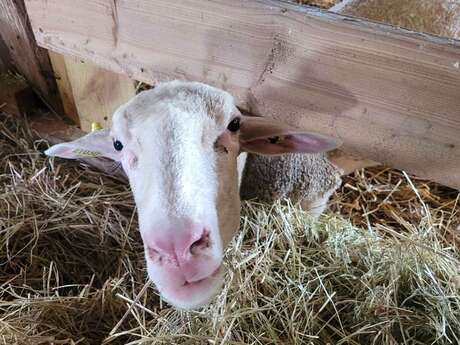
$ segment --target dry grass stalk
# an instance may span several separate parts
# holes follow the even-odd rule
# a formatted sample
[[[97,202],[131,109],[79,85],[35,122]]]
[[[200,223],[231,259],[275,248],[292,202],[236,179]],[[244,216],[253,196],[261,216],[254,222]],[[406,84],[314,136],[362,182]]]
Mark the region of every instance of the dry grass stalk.
[[[9,344],[358,344],[454,344],[460,342],[460,280],[458,247],[452,239],[459,218],[458,195],[437,185],[407,178],[401,173],[390,170],[371,170],[358,173],[348,179],[334,200],[334,207],[350,217],[358,227],[336,215],[327,216],[317,222],[312,221],[302,210],[288,203],[266,206],[253,202],[244,204],[241,230],[228,250],[226,264],[229,270],[226,285],[214,304],[199,311],[185,312],[173,310],[159,299],[154,289],[146,283],[141,241],[138,236],[134,205],[127,186],[73,162],[48,160],[37,151],[46,143],[33,142],[26,129],[3,117],[0,138],[1,183],[4,187],[0,197],[0,343]]]
[[[410,29],[414,31],[430,33],[451,38],[460,38],[460,2],[457,0],[363,0],[357,0],[352,7],[347,8],[345,12],[350,15],[357,15],[371,20],[383,22]]]
[[[295,0],[297,3],[302,4],[319,7],[322,8],[326,9],[330,8],[341,1],[342,0]]]
[[[412,176],[407,176],[403,172],[389,168],[376,167],[358,171],[345,178],[341,188],[335,195],[332,201],[332,209],[344,215],[351,220],[354,225],[362,227],[372,226],[378,229],[384,227],[390,227],[399,232],[403,232],[424,222],[428,221],[440,231],[446,240],[446,245],[460,244],[460,234],[456,229],[460,221],[460,196],[459,192],[444,186]]]

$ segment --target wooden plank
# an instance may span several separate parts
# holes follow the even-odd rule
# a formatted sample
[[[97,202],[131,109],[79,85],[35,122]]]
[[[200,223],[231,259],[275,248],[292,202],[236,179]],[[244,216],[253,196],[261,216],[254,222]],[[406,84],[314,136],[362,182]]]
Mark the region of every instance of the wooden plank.
[[[124,75],[103,69],[90,63],[86,63],[80,59],[72,57],[64,57],[64,59],[67,81],[71,88],[73,99],[78,112],[80,127],[86,132],[91,131],[91,122],[99,122],[105,129],[111,125],[111,117],[114,111],[122,104],[132,98],[135,94],[134,82]]]
[[[423,32],[445,37],[459,39],[460,37],[460,1],[457,5],[448,0],[408,0],[404,1],[396,0],[344,0],[328,10],[342,14],[365,18],[371,20],[387,23],[415,31]],[[343,170],[345,174],[354,171],[358,168],[376,165],[376,162],[362,160],[351,157],[339,150],[336,150],[330,153],[329,157],[332,162]]]
[[[187,0],[182,2],[137,0],[126,1],[100,0],[27,0],[26,4],[37,40],[41,46],[63,53],[82,57],[117,72],[123,72],[135,79],[150,83],[177,78],[203,81],[228,90],[234,94],[240,106],[254,113],[283,119],[287,122],[338,137],[344,142],[343,149],[347,152],[405,170],[460,189],[460,42],[430,36],[278,1],[262,0]]]
[[[56,80],[57,85],[61,98],[63,104],[63,108],[65,116],[72,120],[76,125],[80,125],[80,121],[76,105],[75,104],[74,97],[65,62],[65,58],[63,55],[50,51],[49,50],[49,55],[52,66]]]
[[[98,122],[104,127],[109,127],[111,124],[111,116],[116,108],[131,98],[135,95],[135,89],[133,81],[124,75],[105,70],[97,66],[74,57],[66,56],[51,51],[49,53],[60,94],[62,99],[65,113],[74,123],[78,125],[86,132],[91,131],[91,122]]]
[[[56,111],[62,111],[62,105],[60,101],[55,82],[52,74],[52,70],[46,50],[37,47],[33,33],[30,27],[25,9],[23,0],[0,0],[0,35],[9,52],[8,56],[10,60],[7,64],[11,62],[16,68],[28,81],[47,103]]]

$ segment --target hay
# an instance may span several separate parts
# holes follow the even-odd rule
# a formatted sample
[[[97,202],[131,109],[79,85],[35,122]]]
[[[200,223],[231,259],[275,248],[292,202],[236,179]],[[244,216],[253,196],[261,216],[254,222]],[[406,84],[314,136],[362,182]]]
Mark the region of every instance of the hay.
[[[359,172],[347,180],[333,202],[333,207],[349,217],[355,225],[339,216],[331,214],[316,222],[297,207],[286,203],[269,206],[253,202],[244,204],[240,231],[227,251],[226,264],[229,270],[224,290],[211,306],[195,312],[176,311],[160,300],[154,288],[147,283],[141,243],[137,230],[134,204],[127,186],[75,162],[48,159],[38,152],[46,143],[32,141],[27,129],[2,115],[0,133],[1,195],[0,224],[0,344],[341,344],[460,344],[460,281],[457,225],[459,216],[458,197],[456,192],[388,170],[368,170]]]
[[[340,189],[335,195],[331,203],[331,209],[344,215],[356,226],[367,227],[371,226],[378,229],[390,227],[399,232],[404,232],[427,222],[429,226],[434,226],[447,241],[446,245],[451,245],[453,241],[458,246],[460,242],[460,232],[456,230],[460,220],[460,192],[436,183],[420,179],[414,176],[409,176],[403,172],[389,168],[375,167],[358,171],[351,175],[346,177]]]
[[[298,2],[296,3],[307,5],[319,7],[325,9],[331,8],[333,6],[338,3],[342,1],[343,0],[291,0],[296,2]]]
[[[460,28],[459,24],[460,16],[460,2],[457,0],[387,0],[383,1],[381,0],[354,1],[353,6],[345,7],[345,12],[349,15],[364,17],[370,20],[382,22],[406,28],[413,31],[430,33],[436,35],[452,38],[460,38]]]

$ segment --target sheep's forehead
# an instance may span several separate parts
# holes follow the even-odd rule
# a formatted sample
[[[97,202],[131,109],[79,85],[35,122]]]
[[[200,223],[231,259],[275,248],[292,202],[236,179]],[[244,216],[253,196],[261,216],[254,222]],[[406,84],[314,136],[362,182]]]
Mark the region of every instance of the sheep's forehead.
[[[121,110],[123,121],[128,128],[132,135],[141,135],[147,131],[165,131],[173,130],[181,132],[185,130],[190,136],[190,129],[194,130],[196,135],[213,135],[217,132],[224,130],[236,110],[232,96],[226,92],[198,83],[169,83],[152,90],[146,91],[138,95]]]

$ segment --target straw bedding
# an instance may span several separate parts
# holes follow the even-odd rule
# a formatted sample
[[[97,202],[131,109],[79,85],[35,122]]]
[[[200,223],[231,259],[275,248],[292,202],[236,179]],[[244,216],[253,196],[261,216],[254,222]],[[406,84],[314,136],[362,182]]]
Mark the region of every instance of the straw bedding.
[[[76,162],[48,159],[39,152],[47,143],[32,140],[26,125],[20,125],[3,114],[0,119],[0,182],[2,186],[0,214],[0,343],[7,344],[445,344],[460,344],[460,297],[459,234],[456,229],[459,219],[458,192],[416,179],[397,171],[386,169],[363,170],[348,178],[332,202],[333,212],[314,222],[297,207],[287,202],[269,206],[252,202],[244,203],[240,231],[225,255],[228,272],[224,289],[211,306],[194,312],[176,311],[160,300],[154,287],[147,282],[144,266],[142,244],[138,235],[134,204],[127,186]]]
[[[300,4],[306,4],[312,6],[314,6],[326,9],[331,7],[340,2],[342,1],[340,0],[292,0]]]

